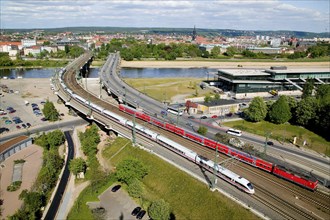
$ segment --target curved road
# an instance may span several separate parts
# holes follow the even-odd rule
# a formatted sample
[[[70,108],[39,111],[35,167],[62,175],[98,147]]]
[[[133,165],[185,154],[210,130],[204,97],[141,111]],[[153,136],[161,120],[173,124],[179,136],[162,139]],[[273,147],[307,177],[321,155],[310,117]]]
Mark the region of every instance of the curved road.
[[[56,192],[53,198],[53,200],[51,204],[45,217],[45,219],[55,219],[56,215],[64,193],[66,186],[68,182],[70,173],[69,168],[69,163],[68,163],[74,156],[74,146],[73,141],[70,134],[70,131],[65,131],[64,133],[67,141],[68,143],[68,153],[66,162],[62,177],[59,184]]]

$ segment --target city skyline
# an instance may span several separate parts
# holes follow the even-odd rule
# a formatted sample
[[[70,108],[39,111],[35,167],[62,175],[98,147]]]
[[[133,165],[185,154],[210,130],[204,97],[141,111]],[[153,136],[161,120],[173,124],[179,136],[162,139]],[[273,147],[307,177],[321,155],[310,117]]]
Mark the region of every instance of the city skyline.
[[[195,25],[198,28],[221,29],[254,30],[282,30],[316,32],[328,32],[330,22],[329,1],[325,0],[314,0],[291,1],[283,0],[249,1],[245,0],[241,1],[218,1],[212,0],[200,1],[196,0],[190,1],[160,1],[146,0],[120,1],[106,0],[102,1],[90,0],[71,0],[67,1],[61,0],[18,0],[14,1],[8,0],[2,0],[0,4],[1,8],[1,29],[20,28],[46,28],[69,27],[85,26],[114,27],[138,27],[191,28]]]

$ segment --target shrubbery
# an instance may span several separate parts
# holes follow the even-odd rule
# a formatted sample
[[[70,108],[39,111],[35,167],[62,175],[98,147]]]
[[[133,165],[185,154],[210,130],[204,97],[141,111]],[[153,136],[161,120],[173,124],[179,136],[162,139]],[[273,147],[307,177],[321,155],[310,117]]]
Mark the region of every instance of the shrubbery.
[[[14,191],[18,190],[20,187],[22,183],[22,181],[16,181],[14,182],[10,185],[7,187],[7,191],[13,192]]]

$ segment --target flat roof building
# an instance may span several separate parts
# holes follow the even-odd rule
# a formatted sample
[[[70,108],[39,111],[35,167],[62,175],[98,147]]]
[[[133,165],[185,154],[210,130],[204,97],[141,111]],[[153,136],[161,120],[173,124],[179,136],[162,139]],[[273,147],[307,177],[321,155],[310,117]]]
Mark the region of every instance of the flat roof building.
[[[247,97],[248,93],[269,92],[274,90],[279,91],[290,91],[299,90],[301,91],[308,78],[312,78],[316,80],[315,84],[330,84],[330,68],[318,68],[304,69],[300,68],[294,69],[288,69],[285,67],[272,67],[269,69],[262,70],[254,69],[227,69],[218,70],[217,77],[218,81],[217,82],[218,87],[224,91],[228,91],[235,94],[233,95],[237,98]]]

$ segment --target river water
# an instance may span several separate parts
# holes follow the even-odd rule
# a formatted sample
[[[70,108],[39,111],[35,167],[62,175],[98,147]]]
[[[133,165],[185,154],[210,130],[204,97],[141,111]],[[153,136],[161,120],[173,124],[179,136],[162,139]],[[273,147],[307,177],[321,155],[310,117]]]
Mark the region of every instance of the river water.
[[[120,73],[121,77],[126,78],[184,78],[188,77],[201,78],[207,77],[209,75],[210,79],[214,76],[210,72],[216,72],[216,69],[200,68],[122,68]],[[49,78],[53,76],[53,74],[59,69],[54,68],[26,69],[17,68],[15,69],[0,69],[0,78],[6,77],[9,79],[14,79],[19,77],[26,78]],[[99,68],[91,68],[90,75],[89,73],[89,78],[98,78]]]

